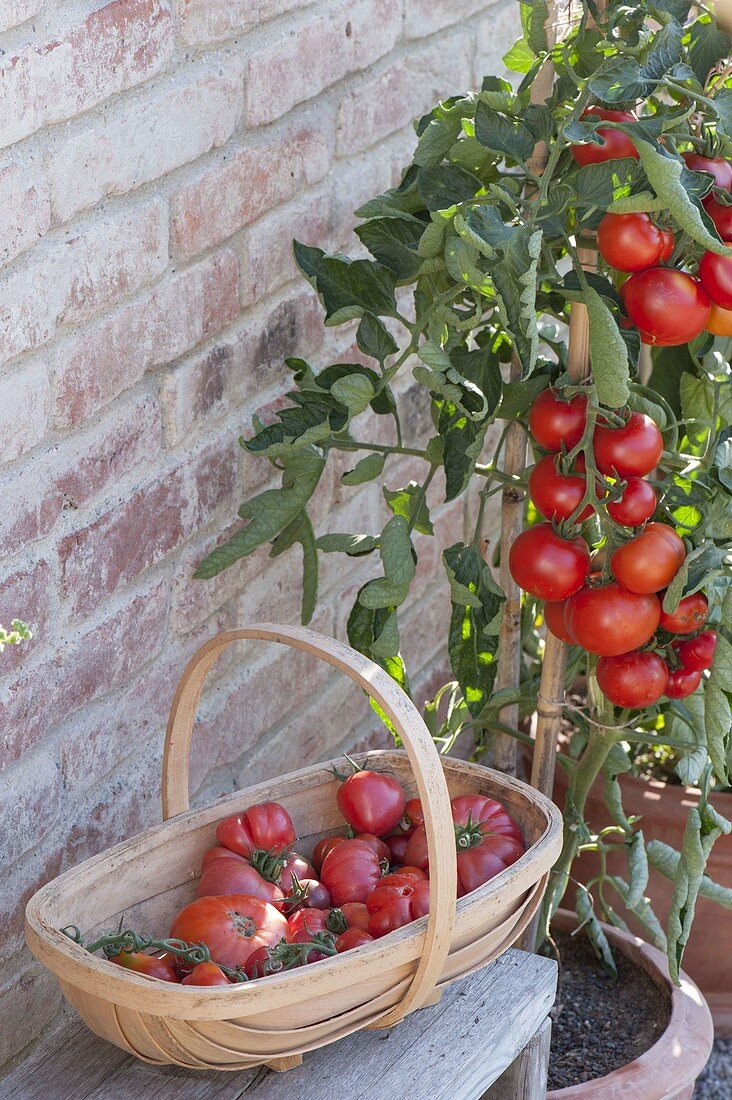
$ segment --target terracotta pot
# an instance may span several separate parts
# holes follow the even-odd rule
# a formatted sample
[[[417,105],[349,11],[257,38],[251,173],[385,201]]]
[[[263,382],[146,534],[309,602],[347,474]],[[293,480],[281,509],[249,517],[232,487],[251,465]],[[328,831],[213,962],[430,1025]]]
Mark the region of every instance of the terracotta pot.
[[[709,900],[699,897],[691,935],[683,959],[684,968],[702,991],[710,1007],[717,1037],[732,1037],[732,914]],[[700,791],[622,774],[619,778],[626,815],[642,815],[641,825],[646,840],[659,839],[679,851],[690,808],[698,802]],[[732,835],[721,837],[713,847],[706,873],[715,881],[732,888]],[[647,892],[656,913],[664,927],[670,908],[673,890],[672,883],[652,868]],[[586,818],[594,831],[612,823],[604,803],[601,783],[595,783],[586,804]],[[573,876],[585,882],[597,871],[597,860],[593,853],[586,853],[574,864]],[[568,779],[562,768],[557,768],[554,791],[555,803],[563,807]],[[719,812],[732,819],[732,793],[712,795],[711,801]],[[627,868],[624,852],[608,859],[609,871],[627,876]],[[640,926],[630,917],[627,924],[638,934],[644,934]]]
[[[671,1001],[671,1017],[667,1028],[655,1044],[634,1061],[607,1075],[567,1088],[547,1091],[547,1100],[692,1100],[695,1081],[707,1062],[713,1044],[713,1026],[710,1011],[698,988],[683,971],[679,988],[669,978],[665,955],[639,938],[604,924],[603,928],[613,948],[645,971],[656,985],[668,993]],[[554,919],[553,928],[568,931],[579,924],[575,913],[560,909]]]

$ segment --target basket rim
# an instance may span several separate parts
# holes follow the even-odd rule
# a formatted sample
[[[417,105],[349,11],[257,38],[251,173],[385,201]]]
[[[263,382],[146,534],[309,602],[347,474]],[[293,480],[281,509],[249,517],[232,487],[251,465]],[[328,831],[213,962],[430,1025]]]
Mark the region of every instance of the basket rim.
[[[119,856],[126,863],[139,859],[147,840],[164,838],[169,844],[190,830],[192,825],[214,823],[272,785],[286,781],[317,780],[343,757],[337,757],[234,792],[221,800],[185,811],[105,850],[67,870],[40,888],[26,905],[26,939],[32,952],[63,981],[83,989],[103,977],[108,999],[114,1003],[132,1005],[143,1011],[152,986],[156,993],[156,1003],[172,1016],[191,1019],[233,1017],[248,1011],[259,996],[275,997],[284,988],[293,988],[293,972],[272,975],[253,983],[207,988],[164,983],[108,963],[106,959],[91,954],[63,934],[47,917],[46,911],[54,892],[83,873],[102,867]],[[517,879],[526,879],[526,871],[533,865],[535,872],[520,888],[525,892],[550,869],[561,847],[563,825],[561,813],[548,797],[522,781],[479,764],[441,757],[443,771],[486,779],[540,808],[546,822],[542,833],[513,865],[484,884],[456,901],[457,918],[499,897]],[[316,970],[325,980],[348,967],[352,976],[354,963],[368,970],[379,968],[398,946],[413,942],[417,959],[429,918],[423,917],[368,945],[320,962]],[[404,750],[388,749],[352,754],[357,763],[408,758]],[[225,1000],[227,1009],[213,1010]],[[119,990],[119,997],[110,995],[110,991]]]

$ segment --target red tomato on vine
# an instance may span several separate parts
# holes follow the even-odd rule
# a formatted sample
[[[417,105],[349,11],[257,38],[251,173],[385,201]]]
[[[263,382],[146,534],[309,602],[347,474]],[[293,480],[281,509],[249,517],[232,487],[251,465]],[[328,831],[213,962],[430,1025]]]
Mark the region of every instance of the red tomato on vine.
[[[661,610],[660,626],[671,633],[683,635],[693,633],[698,630],[706,623],[709,612],[709,605],[706,597],[701,591],[682,598],[674,611],[667,613]]]
[[[683,563],[686,555],[683,541],[671,527],[661,523],[649,523],[641,533],[615,550],[611,558],[611,569],[617,581],[629,591],[638,594],[648,594],[657,592],[667,587]]]
[[[674,346],[687,343],[704,331],[709,319],[711,307],[709,296],[700,282],[690,274],[671,268],[655,267],[633,274],[621,287],[620,294],[629,319],[643,334],[644,342],[661,346]]]
[[[581,166],[599,163],[609,160],[624,158],[638,158],[638,151],[630,137],[622,131],[599,126],[595,132],[603,139],[602,144],[591,142],[572,145],[571,152],[576,162]],[[637,122],[636,116],[630,112],[604,108],[594,105],[585,109],[581,119],[597,119],[619,123]]]
[[[576,394],[567,400],[563,399],[559,391],[552,387],[541,392],[533,403],[529,413],[529,428],[533,437],[542,448],[551,452],[558,452],[564,447],[567,452],[577,445],[582,438],[586,426],[588,397],[584,394]]]
[[[615,582],[595,587],[584,587],[567,601],[565,616],[567,629],[576,643],[590,652],[603,656],[616,656],[644,646],[655,633],[660,621],[660,603],[656,594],[640,595],[629,591]]]
[[[717,639],[716,631],[705,631],[695,637],[682,641],[676,645],[679,658],[684,669],[688,671],[701,671],[712,666]]]
[[[647,213],[612,214],[608,212],[598,225],[597,236],[598,250],[609,265],[619,271],[633,273],[642,271],[659,264],[664,258],[668,258],[669,237],[672,252],[674,243],[673,235],[667,233],[658,227]]]
[[[632,476],[641,478],[652,471],[659,461],[663,452],[663,438],[658,427],[650,417],[640,412],[632,412],[625,423],[618,427],[600,420],[596,425],[593,438],[593,451],[598,470],[607,476],[625,479]]]
[[[542,523],[526,529],[514,540],[509,552],[509,569],[514,580],[521,588],[540,599],[547,601],[557,601],[564,600],[582,587],[590,571],[590,554],[586,543],[582,538],[564,539],[556,533],[550,523]]]
[[[604,695],[615,705],[625,708],[645,708],[657,702],[666,690],[669,679],[669,671],[665,662],[655,653],[634,651],[611,657],[600,657],[597,666],[597,682]]]

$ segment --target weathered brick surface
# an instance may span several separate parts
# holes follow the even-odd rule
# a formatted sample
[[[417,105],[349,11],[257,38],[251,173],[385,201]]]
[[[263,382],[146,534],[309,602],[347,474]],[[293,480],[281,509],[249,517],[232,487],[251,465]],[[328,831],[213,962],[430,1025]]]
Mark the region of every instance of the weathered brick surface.
[[[401,30],[401,7],[390,0],[342,0],[317,18],[272,38],[264,47],[250,58],[247,68],[246,117],[249,125],[258,125],[280,117],[296,104],[310,99],[348,74],[364,69],[385,55],[393,46]]]
[[[110,195],[123,194],[194,160],[211,149],[220,146],[232,135],[241,111],[242,99],[241,65],[235,59],[218,64],[195,79],[180,81],[165,91],[149,89],[141,102],[126,105],[124,101],[76,131],[49,156],[49,167],[54,207],[59,217],[64,219]]]
[[[19,268],[15,268],[0,284],[0,362],[47,342],[60,323],[74,325],[86,319],[102,306],[115,303],[162,273],[168,265],[166,206],[157,198],[120,216],[100,219],[68,231],[55,241],[47,241]]]
[[[46,177],[38,157],[29,157],[22,161],[16,158],[6,159],[0,166],[0,264],[8,262],[37,242],[49,229],[51,217],[50,195]]]
[[[238,314],[238,270],[235,253],[225,250],[185,270],[175,273],[152,291],[96,325],[80,331],[60,350],[57,365],[57,420],[62,425],[79,423],[139,380],[149,368],[177,358],[220,330]]]
[[[34,639],[0,655],[0,798],[4,840],[0,879],[0,1062],[26,1047],[58,1010],[57,988],[22,947],[22,907],[40,882],[160,819],[159,780],[163,731],[178,676],[196,648],[217,631],[257,620],[299,621],[302,557],[298,547],[272,560],[268,544],[210,582],[192,579],[200,558],[237,529],[240,502],[281,482],[281,471],[238,446],[257,416],[270,423],[292,382],[283,359],[298,354],[314,365],[365,359],[355,346],[356,323],[325,329],[317,297],[295,272],[291,240],[354,252],[354,208],[398,180],[415,142],[411,121],[440,97],[477,86],[485,70],[497,70],[518,19],[514,0],[134,0],[0,0],[0,243],[0,624],[20,616],[33,626]],[[236,648],[218,663],[204,692],[192,753],[197,801],[350,748],[384,744],[383,732],[359,690],[341,675],[303,655],[263,645]],[[414,592],[401,614],[404,644],[419,699],[433,692],[444,669],[444,624],[448,611],[439,550],[473,530],[474,510],[459,503],[443,506],[438,478],[429,496],[437,538],[415,537],[419,560]],[[331,460],[310,507],[316,531],[379,530],[388,514],[378,481],[350,490],[340,480],[358,456],[340,454]],[[345,638],[347,616],[360,585],[380,570],[377,558],[346,559],[333,553],[323,559],[314,628]],[[408,372],[397,382],[405,436],[422,442],[432,434],[428,403]],[[385,480],[395,488],[424,471],[419,461],[392,459]],[[390,418],[362,417],[356,427],[384,443],[393,437]],[[401,293],[400,309],[410,315],[409,293]]]
[[[159,71],[174,49],[173,22],[169,4],[163,0],[111,0],[54,40],[30,45],[15,55],[4,59],[0,84],[0,146],[9,145],[49,123],[71,118],[113,95],[144,81]]]

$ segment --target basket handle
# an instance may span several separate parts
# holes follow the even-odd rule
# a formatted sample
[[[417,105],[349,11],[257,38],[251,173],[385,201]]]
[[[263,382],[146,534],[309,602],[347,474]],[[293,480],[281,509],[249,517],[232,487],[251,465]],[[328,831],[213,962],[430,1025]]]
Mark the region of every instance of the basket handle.
[[[429,1000],[442,971],[451,945],[456,905],[456,856],[450,798],[439,756],[425,723],[408,697],[390,676],[376,664],[339,641],[301,627],[263,623],[221,633],[204,644],[190,660],[176,689],[165,738],[162,779],[163,816],[165,820],[189,809],[189,753],[196,715],[206,677],[218,658],[229,645],[238,640],[255,639],[276,642],[309,653],[344,672],[376,701],[390,719],[403,742],[410,762],[424,809],[430,870],[430,908],[421,957],[412,982],[402,1001],[378,1020],[378,1027],[389,1027]]]

